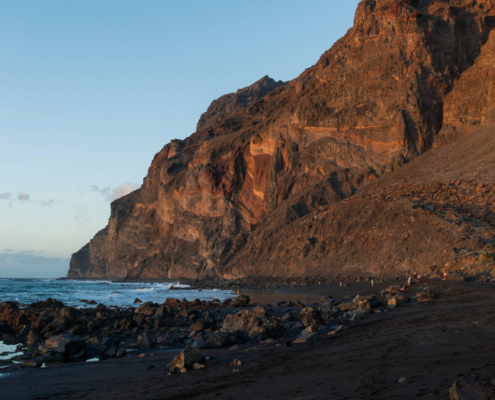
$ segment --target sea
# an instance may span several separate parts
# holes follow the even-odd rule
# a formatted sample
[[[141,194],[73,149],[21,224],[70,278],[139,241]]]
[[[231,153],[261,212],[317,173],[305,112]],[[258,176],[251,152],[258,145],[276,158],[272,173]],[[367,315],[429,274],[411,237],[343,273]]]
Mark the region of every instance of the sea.
[[[74,307],[91,307],[80,300],[90,300],[110,306],[126,307],[135,306],[134,302],[136,298],[143,302],[150,301],[161,304],[168,298],[186,299],[190,301],[195,299],[206,300],[218,299],[222,301],[228,298],[235,297],[235,293],[231,291],[212,289],[214,290],[196,290],[178,282],[161,283],[149,282],[138,283],[134,282],[130,283],[113,282],[104,280],[92,281],[44,279],[16,279],[0,278],[0,301],[16,301],[22,304],[27,304],[52,298]]]

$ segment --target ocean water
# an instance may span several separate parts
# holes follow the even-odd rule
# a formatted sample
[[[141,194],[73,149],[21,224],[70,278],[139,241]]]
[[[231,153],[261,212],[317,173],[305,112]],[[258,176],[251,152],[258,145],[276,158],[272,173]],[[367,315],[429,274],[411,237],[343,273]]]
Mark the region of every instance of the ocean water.
[[[178,283],[121,283],[106,281],[89,281],[42,279],[0,279],[0,301],[16,301],[25,304],[49,298],[54,298],[74,307],[87,307],[81,300],[91,300],[110,306],[126,307],[133,305],[135,299],[139,298],[142,302],[151,301],[158,303],[163,303],[165,299],[171,297],[181,299],[185,298],[190,301],[195,299],[206,300],[220,299],[221,301],[235,296],[235,292],[220,290],[190,290],[189,286]],[[170,290],[170,286],[175,286],[176,290]]]

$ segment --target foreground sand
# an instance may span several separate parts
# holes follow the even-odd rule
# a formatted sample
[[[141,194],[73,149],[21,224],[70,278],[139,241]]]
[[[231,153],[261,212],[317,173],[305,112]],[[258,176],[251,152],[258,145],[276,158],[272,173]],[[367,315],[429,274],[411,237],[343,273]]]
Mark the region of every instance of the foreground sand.
[[[365,319],[350,323],[347,330],[314,344],[298,344],[288,348],[271,345],[252,346],[244,345],[238,350],[203,350],[204,354],[212,354],[214,358],[206,363],[206,368],[168,377],[166,366],[178,352],[154,352],[153,356],[142,358],[136,356],[93,363],[66,364],[43,369],[25,370],[0,378],[1,399],[210,399],[343,399],[449,399],[448,390],[460,373],[474,373],[491,380],[495,377],[495,346],[493,340],[495,333],[495,292],[491,292],[493,285],[468,283],[434,282],[431,288],[441,296],[432,303],[403,306],[385,313],[368,315]],[[306,294],[331,294],[336,298],[370,290],[368,286],[354,285],[346,288],[326,287],[302,288]],[[232,367],[228,365],[236,357],[244,363],[239,367]],[[397,383],[401,377],[408,378],[406,383]]]

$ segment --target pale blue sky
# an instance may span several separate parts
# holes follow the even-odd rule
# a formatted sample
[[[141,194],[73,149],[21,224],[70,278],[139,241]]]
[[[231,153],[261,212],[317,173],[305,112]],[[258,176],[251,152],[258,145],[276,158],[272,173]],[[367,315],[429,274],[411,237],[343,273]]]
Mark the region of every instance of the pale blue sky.
[[[215,98],[250,84],[267,74],[277,80],[291,80],[315,63],[326,50],[351,27],[358,0],[248,0],[196,0],[182,1],[160,0],[71,0],[23,1],[0,0],[0,175],[0,276],[65,276],[70,255],[89,241],[94,234],[105,226],[109,216],[109,203],[113,190],[123,184],[141,185],[154,154],[172,139],[185,137],[194,132],[199,116]],[[53,265],[46,258],[37,263],[38,257],[52,257]]]

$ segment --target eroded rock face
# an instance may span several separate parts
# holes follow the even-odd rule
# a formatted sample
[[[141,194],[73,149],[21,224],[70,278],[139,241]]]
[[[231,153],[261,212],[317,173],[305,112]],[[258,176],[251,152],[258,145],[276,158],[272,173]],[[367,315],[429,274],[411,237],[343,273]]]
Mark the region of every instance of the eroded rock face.
[[[112,203],[109,225],[72,257],[69,277],[146,278],[197,278],[216,275],[231,278],[253,275],[288,275],[329,274],[339,270],[390,271],[417,268],[418,272],[447,260],[449,254],[442,250],[458,239],[454,232],[426,212],[418,211],[409,200],[388,199],[379,189],[361,193],[362,187],[388,171],[394,170],[431,148],[442,126],[465,126],[467,121],[491,121],[492,90],[493,29],[495,18],[495,4],[493,0],[451,2],[446,0],[363,0],[358,6],[354,26],[312,67],[289,83],[276,82],[266,77],[249,87],[215,101],[198,123],[198,131],[185,140],[172,141],[155,156],[141,189]],[[484,92],[475,104],[462,96],[473,85]],[[442,133],[439,145],[463,134],[463,128],[454,132]],[[420,245],[415,259],[405,242]],[[432,223],[423,234],[407,236]],[[481,72],[487,79],[485,84],[475,81]],[[370,263],[370,252],[377,252]]]

